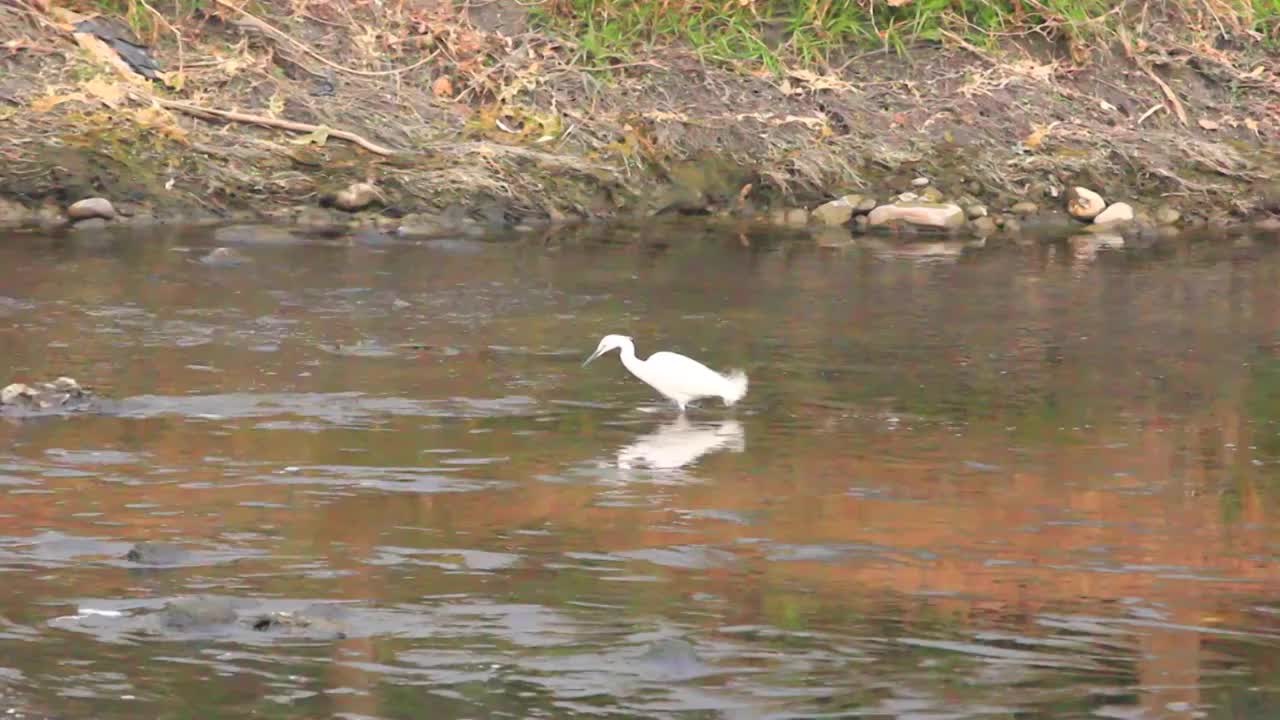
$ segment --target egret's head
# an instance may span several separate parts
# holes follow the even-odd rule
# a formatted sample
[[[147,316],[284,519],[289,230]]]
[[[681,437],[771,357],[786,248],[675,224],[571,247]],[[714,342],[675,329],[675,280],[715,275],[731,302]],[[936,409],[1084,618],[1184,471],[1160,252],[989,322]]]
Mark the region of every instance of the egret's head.
[[[621,348],[632,343],[631,338],[621,335],[611,334],[603,337],[600,341],[595,351],[583,364],[584,366],[600,356],[610,351]]]

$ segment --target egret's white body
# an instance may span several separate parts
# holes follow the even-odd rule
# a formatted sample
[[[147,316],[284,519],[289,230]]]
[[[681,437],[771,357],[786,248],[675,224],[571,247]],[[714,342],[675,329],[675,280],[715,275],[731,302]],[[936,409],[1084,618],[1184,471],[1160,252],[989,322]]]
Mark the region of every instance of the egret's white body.
[[[726,406],[732,406],[744,396],[748,387],[748,377],[739,369],[726,374],[721,374],[688,357],[672,352],[656,352],[646,360],[639,359],[636,355],[633,341],[630,337],[610,334],[602,338],[595,352],[584,362],[584,366],[601,355],[615,349],[620,350],[621,363],[634,375],[674,402],[682,413],[689,402],[704,397],[720,397]]]

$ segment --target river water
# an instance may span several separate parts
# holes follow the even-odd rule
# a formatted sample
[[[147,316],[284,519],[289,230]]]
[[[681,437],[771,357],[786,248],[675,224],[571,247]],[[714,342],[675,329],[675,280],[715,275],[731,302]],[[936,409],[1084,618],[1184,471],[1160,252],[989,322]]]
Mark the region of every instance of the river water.
[[[0,716],[83,718],[597,718],[1280,718],[1280,251],[1249,239],[1177,243],[1158,250],[1073,253],[1068,246],[864,243],[831,250],[804,240],[702,225],[665,224],[581,233],[399,244],[372,237],[307,244],[244,244],[239,266],[200,263],[216,242],[208,231],[162,231],[124,236],[9,237],[0,242],[0,383],[72,376],[111,402],[96,411],[0,422]],[[683,418],[610,356],[581,367],[603,333],[631,334],[641,355],[665,348],[750,375],[750,393],[735,409],[706,401]],[[215,623],[173,624],[165,613],[194,599],[235,609]],[[160,561],[131,562],[125,553],[142,542],[174,545]],[[316,616],[322,623],[261,622]]]

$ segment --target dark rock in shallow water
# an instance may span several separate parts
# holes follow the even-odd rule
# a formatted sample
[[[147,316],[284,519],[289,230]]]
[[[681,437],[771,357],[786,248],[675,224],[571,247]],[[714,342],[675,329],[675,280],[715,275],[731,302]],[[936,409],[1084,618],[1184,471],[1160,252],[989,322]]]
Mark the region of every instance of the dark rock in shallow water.
[[[699,658],[693,645],[686,641],[678,638],[669,638],[656,641],[631,662],[630,670],[654,679],[673,680],[684,680],[707,674],[713,670]]]
[[[329,605],[317,604],[308,607],[298,612],[288,612],[280,611],[260,614],[253,617],[250,624],[253,629],[260,632],[278,632],[336,639],[346,638],[347,634],[344,622],[345,612],[339,607]]]
[[[166,605],[159,617],[161,627],[178,631],[205,629],[214,626],[232,624],[238,619],[233,600],[219,597],[193,597],[175,600]]]
[[[137,544],[126,553],[125,559],[137,563],[147,565],[175,565],[183,563],[189,559],[190,553],[184,548],[178,545],[167,543],[142,542]]]

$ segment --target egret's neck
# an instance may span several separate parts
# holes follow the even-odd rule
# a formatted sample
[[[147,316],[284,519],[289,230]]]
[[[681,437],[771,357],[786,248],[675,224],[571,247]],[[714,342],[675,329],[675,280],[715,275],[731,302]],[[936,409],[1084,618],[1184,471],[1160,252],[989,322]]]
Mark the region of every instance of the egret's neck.
[[[643,364],[636,356],[634,345],[632,342],[628,341],[619,346],[620,358],[624,366],[630,371],[638,376],[641,375]]]

